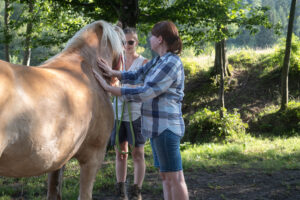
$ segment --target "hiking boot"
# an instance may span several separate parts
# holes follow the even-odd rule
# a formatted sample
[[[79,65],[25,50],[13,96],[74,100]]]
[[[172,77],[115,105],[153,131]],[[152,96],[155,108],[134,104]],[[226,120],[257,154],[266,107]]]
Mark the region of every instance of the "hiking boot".
[[[115,193],[116,191],[116,196],[115,200],[128,200],[128,197],[126,191],[126,186],[124,182],[119,182],[118,184],[117,182],[115,189],[116,189]]]
[[[137,184],[135,184],[130,188],[129,195],[130,200],[142,200],[141,189]]]

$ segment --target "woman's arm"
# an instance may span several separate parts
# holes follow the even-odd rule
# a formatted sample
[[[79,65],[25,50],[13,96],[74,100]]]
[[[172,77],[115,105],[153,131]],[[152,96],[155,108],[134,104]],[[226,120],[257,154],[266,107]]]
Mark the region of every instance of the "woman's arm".
[[[121,82],[124,84],[130,84],[135,85],[139,84],[144,83],[144,79],[147,74],[149,71],[155,64],[158,60],[159,58],[157,57],[151,60],[152,61],[147,62],[142,66],[135,71],[130,71],[122,72],[121,75]]]
[[[183,72],[182,67],[181,61],[176,59],[172,59],[170,60],[160,64],[157,66],[155,66],[155,73],[154,73],[147,79],[147,83],[146,81],[143,86],[134,88],[128,88],[122,87],[121,89],[121,93],[123,97],[126,101],[139,101],[143,102],[156,97],[168,90],[175,81],[180,80],[177,78],[181,77]]]

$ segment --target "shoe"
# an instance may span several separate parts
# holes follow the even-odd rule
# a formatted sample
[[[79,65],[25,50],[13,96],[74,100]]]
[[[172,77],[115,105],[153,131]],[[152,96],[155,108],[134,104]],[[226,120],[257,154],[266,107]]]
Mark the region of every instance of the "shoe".
[[[116,192],[115,190],[116,194],[115,192],[116,197],[115,195],[115,200],[128,200],[128,197],[126,191],[126,186],[124,182],[120,182],[116,184],[115,188]]]
[[[129,192],[129,196],[130,200],[142,200],[141,189],[137,184],[135,184],[130,188]]]

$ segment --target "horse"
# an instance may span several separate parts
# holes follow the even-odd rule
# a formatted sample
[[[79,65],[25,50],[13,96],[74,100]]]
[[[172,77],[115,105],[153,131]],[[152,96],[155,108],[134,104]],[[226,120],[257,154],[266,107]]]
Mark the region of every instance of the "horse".
[[[0,176],[15,177],[29,177],[48,173],[48,186],[47,199],[61,199],[61,193],[60,189],[63,166],[72,158],[76,158],[80,166],[80,188],[78,200],[92,200],[92,191],[96,175],[104,159],[106,148],[114,123],[114,116],[109,94],[99,85],[93,74],[92,69],[99,70],[97,66],[97,60],[102,58],[108,61],[109,65],[118,68],[122,65],[123,44],[125,36],[121,29],[104,21],[100,20],[87,25],[79,31],[67,42],[66,46],[60,53],[46,61],[39,66],[24,66],[10,63],[0,60]]]

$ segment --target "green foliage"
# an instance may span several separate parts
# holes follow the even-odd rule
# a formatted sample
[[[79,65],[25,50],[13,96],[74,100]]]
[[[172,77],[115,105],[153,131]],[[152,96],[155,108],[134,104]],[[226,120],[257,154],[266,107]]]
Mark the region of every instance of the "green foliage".
[[[91,18],[82,15],[82,13],[74,12],[70,12],[72,6],[68,5],[62,7],[54,1],[45,1],[39,0],[33,1],[33,11],[29,12],[29,1],[23,1],[15,0],[11,5],[11,14],[9,24],[13,40],[9,41],[5,41],[1,36],[1,32],[3,32],[3,26],[0,27],[0,40],[3,42],[10,42],[10,51],[11,57],[15,57],[18,58],[11,61],[14,63],[22,63],[23,53],[25,45],[25,37],[30,36],[30,40],[31,42],[29,46],[32,50],[31,65],[37,65],[61,51],[66,41],[72,37],[82,27],[91,22]],[[32,26],[32,30],[30,33],[26,33],[26,27],[30,22]]]
[[[220,119],[220,115],[219,111],[213,111],[206,109],[201,110],[190,116],[187,126],[186,134],[185,139],[193,143],[218,142],[224,141],[227,142],[231,142],[240,139],[244,138],[246,129],[248,125],[241,120],[240,116],[236,110],[232,113],[228,113],[224,108],[224,117]]]
[[[300,102],[296,102],[292,101],[293,102],[289,102],[288,107],[285,111],[281,111],[278,106],[276,107],[274,106],[268,107],[264,110],[265,111],[260,113],[256,120],[250,125],[250,130],[254,132],[260,133],[269,134],[280,136],[289,136],[300,135]]]
[[[252,35],[257,32],[260,25],[269,28],[273,27],[268,18],[268,7],[260,6],[252,7],[252,3],[241,0],[221,0],[205,1],[197,0],[193,1],[187,0],[177,0],[170,11],[172,15],[171,19],[176,19],[184,42],[188,46],[192,46],[199,48],[204,41],[219,41],[239,35],[242,30],[237,27],[243,27],[250,31]]]

